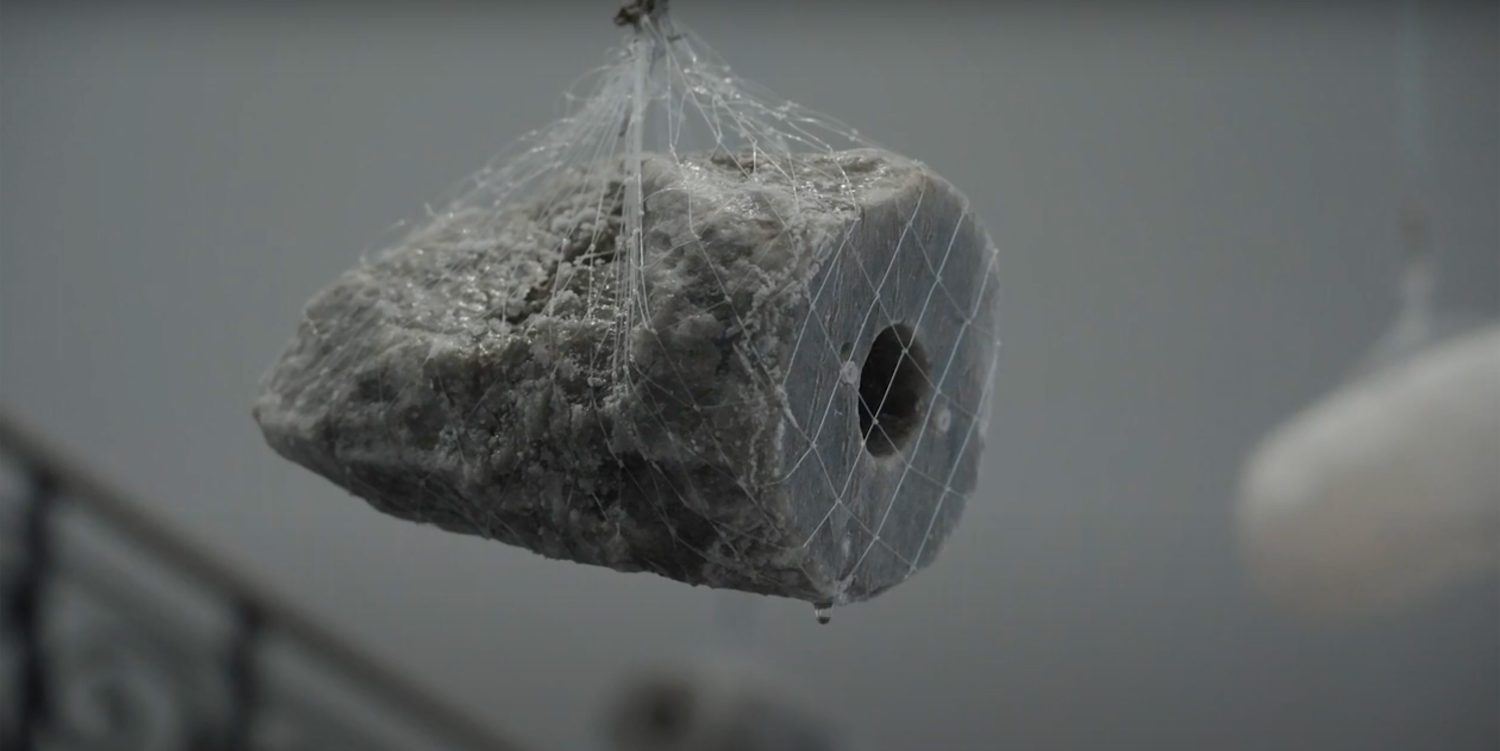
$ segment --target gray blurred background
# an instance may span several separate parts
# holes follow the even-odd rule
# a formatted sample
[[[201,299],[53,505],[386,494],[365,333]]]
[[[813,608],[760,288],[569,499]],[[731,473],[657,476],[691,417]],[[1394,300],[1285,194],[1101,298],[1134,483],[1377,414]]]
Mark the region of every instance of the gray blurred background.
[[[1340,627],[1303,624],[1273,609],[1249,588],[1235,558],[1232,499],[1240,459],[1266,429],[1341,380],[1394,315],[1403,170],[1397,139],[1397,7],[1385,4],[760,2],[675,0],[675,18],[703,34],[741,74],[933,166],[969,194],[1001,248],[1004,349],[982,482],[956,535],[930,571],[819,628],[806,604],[690,588],[664,579],[585,567],[389,519],[266,449],[248,411],[259,378],[289,337],[308,296],[516,137],[561,113],[560,93],[619,40],[611,1],[539,3],[4,3],[0,12],[0,407],[28,419],[148,502],[150,511],[443,697],[535,750],[594,748],[600,711],[629,668],[734,650],[778,676],[864,748],[1493,749],[1500,745],[1500,594],[1493,579],[1449,592],[1413,611]],[[1496,3],[1428,4],[1432,202],[1443,304],[1494,315],[1500,304],[1500,17]]]

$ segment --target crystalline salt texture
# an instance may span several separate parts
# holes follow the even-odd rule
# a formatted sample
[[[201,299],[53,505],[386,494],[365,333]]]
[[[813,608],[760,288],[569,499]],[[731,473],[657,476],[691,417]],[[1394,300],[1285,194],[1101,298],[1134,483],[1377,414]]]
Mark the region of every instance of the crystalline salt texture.
[[[711,99],[714,148],[701,152],[612,152],[619,111],[632,109],[631,58],[606,71],[604,90],[524,157],[480,179],[481,187],[373,261],[350,270],[311,302],[296,337],[266,379],[254,412],[272,448],[396,516],[501,540],[545,555],[629,571],[648,570],[682,581],[837,604],[864,599],[898,583],[931,561],[957,520],[975,480],[994,356],[995,249],[956,189],[920,163],[874,148],[835,149],[794,123],[779,133],[765,123],[812,120],[787,104],[769,108],[735,88],[696,52],[675,56],[686,35],[674,34],[665,57],[666,82],[647,96],[678,123]],[[816,146],[795,154],[788,142]]]

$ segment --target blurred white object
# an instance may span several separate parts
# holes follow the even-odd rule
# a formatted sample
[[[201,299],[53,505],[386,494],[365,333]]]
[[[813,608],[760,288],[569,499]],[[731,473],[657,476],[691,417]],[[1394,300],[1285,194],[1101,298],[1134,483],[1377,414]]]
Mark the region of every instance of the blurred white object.
[[[785,691],[757,677],[751,669],[729,664],[716,664],[659,671],[639,676],[629,684],[608,719],[607,730],[611,746],[618,751],[837,751],[833,731]]]
[[[1280,603],[1311,616],[1333,616],[1371,612],[1402,605],[1459,580],[1500,570],[1500,325],[1491,325],[1437,343],[1416,354],[1367,372],[1277,428],[1261,444],[1245,467],[1238,510],[1241,542],[1249,570],[1258,585]]]

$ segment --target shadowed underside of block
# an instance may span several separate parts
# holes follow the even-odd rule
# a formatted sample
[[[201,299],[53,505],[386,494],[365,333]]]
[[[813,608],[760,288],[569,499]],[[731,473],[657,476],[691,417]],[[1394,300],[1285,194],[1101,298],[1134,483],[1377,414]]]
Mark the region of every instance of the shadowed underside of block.
[[[648,570],[686,582],[827,602],[862,600],[898,583],[930,561],[957,520],[976,476],[984,395],[993,362],[994,248],[955,190],[921,164],[875,149],[778,160],[647,156],[641,164],[641,242],[623,243],[624,176],[617,163],[588,165],[558,174],[545,191],[508,209],[447,212],[379,258],[349,271],[311,301],[297,335],[265,380],[254,414],[273,449],[394,515],[517,545],[548,556],[630,571]]]

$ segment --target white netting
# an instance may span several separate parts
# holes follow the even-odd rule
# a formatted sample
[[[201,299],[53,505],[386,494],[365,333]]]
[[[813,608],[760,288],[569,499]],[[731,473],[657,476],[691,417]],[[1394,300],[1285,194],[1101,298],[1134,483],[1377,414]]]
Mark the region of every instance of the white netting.
[[[350,272],[312,302],[300,333],[268,379],[256,413],[273,447],[392,513],[502,540],[549,555],[627,570],[650,570],[685,581],[840,603],[869,597],[905,578],[933,558],[974,484],[994,363],[994,248],[957,191],[923,165],[881,149],[833,120],[771,96],[735,76],[695,35],[667,19],[661,2],[636,7],[626,45],[584,81],[587,93],[569,97],[570,115],[524,139],[473,177],[464,193],[389,250]]]

